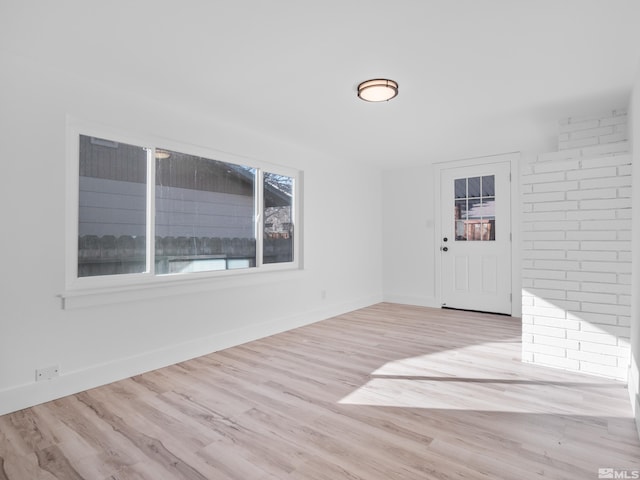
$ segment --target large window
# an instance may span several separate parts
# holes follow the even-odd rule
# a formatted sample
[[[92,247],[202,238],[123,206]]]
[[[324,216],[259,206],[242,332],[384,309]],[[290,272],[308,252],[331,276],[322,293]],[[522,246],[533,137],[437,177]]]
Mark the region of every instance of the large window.
[[[200,156],[159,145],[144,145],[107,138],[78,134],[77,261],[74,277],[88,283],[87,277],[118,279],[162,277],[173,275],[235,270],[245,270],[267,267],[296,265],[295,227],[297,173],[283,169],[226,162],[209,155]]]

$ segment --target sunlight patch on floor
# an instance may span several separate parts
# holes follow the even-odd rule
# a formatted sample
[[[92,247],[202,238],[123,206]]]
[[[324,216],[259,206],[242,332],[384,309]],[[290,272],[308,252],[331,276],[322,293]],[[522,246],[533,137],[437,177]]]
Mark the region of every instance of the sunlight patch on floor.
[[[436,376],[441,377],[472,376],[482,378],[486,376],[484,372],[486,366],[498,365],[503,362],[505,353],[510,353],[519,363],[521,346],[520,337],[498,342],[490,342],[457,348],[442,347],[441,350],[417,356],[399,359],[388,362],[372,372],[373,376],[389,375],[412,376]],[[504,378],[515,378],[515,373],[505,372]],[[482,362],[478,362],[478,358],[482,358]],[[496,370],[492,368],[493,376]]]
[[[568,380],[565,372],[521,363],[518,354],[519,342],[502,341],[471,346],[400,359],[388,362],[371,373],[371,378],[363,385],[339,400],[339,404],[451,410],[543,414],[598,416],[606,416],[610,409],[605,400],[608,390],[624,388],[622,383],[578,374]],[[500,369],[501,364],[505,366],[504,350],[513,350],[514,358],[507,368]],[[591,401],[585,401],[585,394],[595,399]]]

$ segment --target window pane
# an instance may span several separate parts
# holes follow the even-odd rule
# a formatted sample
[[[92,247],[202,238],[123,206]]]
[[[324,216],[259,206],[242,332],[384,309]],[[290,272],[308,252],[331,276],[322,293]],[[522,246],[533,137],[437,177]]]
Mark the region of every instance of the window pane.
[[[467,197],[466,186],[466,178],[461,178],[463,179],[456,179],[454,184],[455,194],[455,198],[465,198]]]
[[[466,219],[467,217],[467,201],[466,199],[464,200],[456,200],[455,203],[455,208],[454,217],[456,220],[461,219]]]
[[[483,218],[484,228],[483,236],[482,240],[487,241],[495,241],[495,217],[491,217],[487,218]]]
[[[482,176],[482,196],[495,196],[495,177],[493,174],[488,176]]]
[[[147,152],[143,147],[121,143],[99,138],[79,135],[79,193],[78,254],[78,277],[138,273],[146,271],[146,173]]]
[[[479,219],[482,215],[482,206],[481,199],[468,199],[468,206],[469,210],[468,214],[468,218],[473,219]]]
[[[473,241],[477,241],[481,240],[482,230],[482,226],[481,222],[477,221],[469,221],[466,226],[467,228],[467,236],[468,240]]]
[[[482,199],[482,204],[481,213],[483,217],[489,217],[487,216],[495,217],[495,197],[487,197]]]
[[[455,240],[458,241],[465,241],[467,240],[465,228],[465,220],[456,220],[455,225]]]
[[[293,237],[294,233],[292,213],[293,199],[293,177],[264,172],[263,178],[264,206],[263,216],[264,220],[263,264],[289,262],[293,261]]]
[[[481,190],[480,187],[480,177],[471,177],[473,178],[468,178],[468,198],[471,198],[480,197]]]
[[[254,267],[256,251],[255,228],[255,169],[163,149],[156,151],[156,202],[155,223],[156,243],[155,248],[156,274],[182,273]]]
[[[466,198],[461,200],[455,200],[454,218],[455,226],[455,240],[462,241],[467,240],[466,235],[465,226],[467,215],[467,202]],[[466,179],[462,179],[465,183],[466,186]]]

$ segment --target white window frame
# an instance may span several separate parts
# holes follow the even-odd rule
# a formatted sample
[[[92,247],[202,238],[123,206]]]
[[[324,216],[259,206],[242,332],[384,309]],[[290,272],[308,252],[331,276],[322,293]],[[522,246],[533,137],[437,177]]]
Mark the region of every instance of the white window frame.
[[[59,295],[65,309],[65,300],[84,293],[90,294],[116,292],[131,289],[145,289],[156,286],[168,286],[201,281],[209,283],[215,279],[225,280],[234,277],[251,276],[266,272],[302,270],[301,190],[302,184],[302,172],[291,168],[215,150],[148,135],[144,135],[79,120],[68,117],[67,122],[66,155],[66,213],[65,292]],[[250,268],[156,275],[154,258],[155,226],[155,147],[238,165],[247,166],[257,169],[255,189],[255,210],[256,266]],[[97,276],[78,277],[79,188],[79,135],[101,138],[149,148],[147,163],[147,180],[146,249],[148,270],[146,272]],[[294,224],[293,247],[293,261],[263,264],[263,175],[264,171],[294,178],[292,197],[292,217]]]

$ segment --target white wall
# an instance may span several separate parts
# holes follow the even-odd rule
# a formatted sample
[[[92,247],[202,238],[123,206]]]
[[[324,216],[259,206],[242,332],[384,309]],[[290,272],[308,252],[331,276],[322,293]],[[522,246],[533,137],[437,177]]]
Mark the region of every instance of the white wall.
[[[523,265],[522,280],[523,361],[626,380],[628,372],[631,277],[631,162],[626,139],[627,112],[619,110],[595,117],[563,120],[560,124],[561,138],[567,130],[578,139],[566,141],[583,143],[587,146],[542,154],[523,170],[522,182]],[[614,135],[609,131],[614,126],[620,130]]]
[[[0,186],[3,230],[0,239],[3,272],[0,296],[0,414],[299,325],[381,301],[381,173],[374,168],[356,166],[298,148],[187,109],[150,98],[144,98],[68,75],[65,71],[45,69],[35,62],[3,53],[0,74],[0,156],[2,163]],[[65,127],[67,114],[86,120],[283,165],[304,171],[304,270],[256,275],[177,289],[166,295],[137,299],[118,296],[122,301],[112,303],[102,295],[102,305],[63,310],[56,296],[65,290]],[[35,369],[58,364],[62,375],[54,380],[35,383]]]
[[[640,69],[639,69],[634,86],[631,99],[629,112],[630,116],[629,137],[631,141],[632,157],[632,176],[636,192],[632,198],[633,217],[632,234],[633,241],[632,246],[632,291],[631,314],[631,331],[630,335],[631,355],[630,367],[628,384],[631,402],[635,416],[637,428],[640,434],[640,260],[640,214],[640,196],[638,186],[640,182]]]
[[[434,204],[434,193],[433,167],[428,165],[420,167],[393,170],[383,172],[383,242],[384,248],[383,269],[384,295],[386,301],[415,305],[439,307],[440,303],[436,297],[435,271]]]

